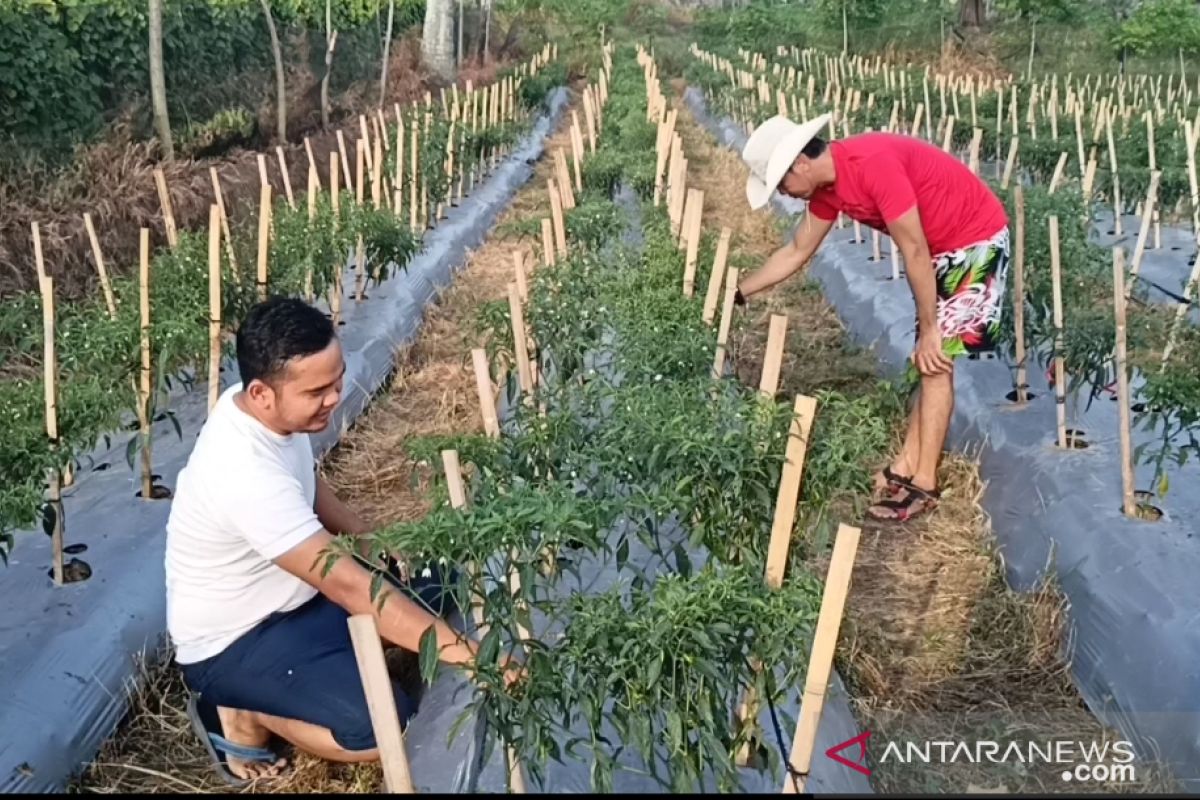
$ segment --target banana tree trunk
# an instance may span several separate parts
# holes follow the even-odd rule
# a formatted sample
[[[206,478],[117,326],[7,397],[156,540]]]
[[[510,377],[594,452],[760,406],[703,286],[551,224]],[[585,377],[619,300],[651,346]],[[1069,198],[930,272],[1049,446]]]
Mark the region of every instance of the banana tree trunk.
[[[287,138],[286,128],[287,124],[287,107],[285,79],[281,47],[270,6],[269,0],[260,0],[270,38],[271,48],[275,66],[277,105],[277,136],[280,143],[285,142]]]
[[[163,61],[162,34],[162,0],[149,0],[149,62],[153,117],[164,160],[169,161],[173,160],[173,143],[167,107]]]
[[[454,20],[452,0],[428,0],[425,13],[422,41],[422,58],[426,66],[444,80],[453,80],[455,75],[454,52]]]

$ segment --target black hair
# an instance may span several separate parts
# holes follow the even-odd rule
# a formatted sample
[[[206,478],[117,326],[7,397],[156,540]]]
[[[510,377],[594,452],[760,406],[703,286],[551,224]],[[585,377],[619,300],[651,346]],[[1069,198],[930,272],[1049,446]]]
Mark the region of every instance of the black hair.
[[[331,321],[319,310],[298,299],[283,297],[273,297],[252,307],[238,330],[236,338],[237,360],[243,387],[247,387],[255,379],[267,381],[277,376],[291,360],[317,353],[328,347],[335,337],[335,330]]]
[[[814,159],[822,155],[827,150],[827,144],[825,140],[818,136],[814,136],[802,149],[800,154],[810,159]]]

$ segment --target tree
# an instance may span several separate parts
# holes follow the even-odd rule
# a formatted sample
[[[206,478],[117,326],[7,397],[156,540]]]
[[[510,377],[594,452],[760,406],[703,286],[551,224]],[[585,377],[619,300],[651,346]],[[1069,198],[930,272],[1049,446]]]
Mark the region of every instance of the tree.
[[[986,17],[986,10],[984,0],[959,0],[959,24],[965,27],[978,28],[984,24]]]
[[[453,80],[455,75],[454,50],[454,0],[428,0],[425,12],[422,41],[422,58],[426,66],[437,75],[445,80]]]
[[[325,69],[321,84],[321,116],[323,128],[328,128],[330,121],[329,96],[329,85],[333,58],[337,35],[337,31],[332,28],[332,21],[331,0],[326,0],[326,40]]]
[[[379,104],[381,108],[386,98],[386,86],[388,74],[390,50],[390,44],[392,39],[395,7],[395,0],[389,0],[389,6],[388,19],[384,44],[380,83]]]
[[[490,44],[490,32],[492,16],[492,9],[493,5],[492,0],[481,0],[483,8],[484,21],[483,26],[482,55],[483,64],[487,62]]]
[[[162,32],[162,0],[149,0],[149,62],[153,117],[164,160],[173,161],[173,143],[167,107],[163,61]]]
[[[268,30],[275,67],[277,102],[277,134],[279,142],[284,142],[287,138],[287,108],[285,79],[281,47],[270,6],[269,0],[260,0]]]

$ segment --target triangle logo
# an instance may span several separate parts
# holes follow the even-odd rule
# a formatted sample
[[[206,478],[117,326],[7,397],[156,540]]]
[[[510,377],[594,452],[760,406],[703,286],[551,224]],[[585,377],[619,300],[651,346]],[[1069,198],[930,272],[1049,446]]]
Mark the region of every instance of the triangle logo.
[[[866,765],[867,747],[867,740],[871,734],[869,730],[864,732],[848,740],[833,746],[826,751],[827,756],[837,762],[868,776],[872,773]],[[853,761],[842,755],[842,752],[856,745],[858,749]]]

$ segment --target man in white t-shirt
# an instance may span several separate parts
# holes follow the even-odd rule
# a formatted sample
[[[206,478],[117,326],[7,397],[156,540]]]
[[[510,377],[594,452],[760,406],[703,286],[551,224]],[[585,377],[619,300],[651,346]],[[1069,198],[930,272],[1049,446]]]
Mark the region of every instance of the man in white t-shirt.
[[[315,756],[343,762],[376,761],[378,754],[347,625],[350,614],[374,614],[384,641],[416,652],[423,632],[434,626],[444,663],[462,664],[471,660],[475,646],[439,618],[385,582],[386,601],[380,609],[370,596],[372,573],[355,558],[342,557],[322,576],[334,536],[367,534],[368,525],[339,499],[317,473],[309,435],[325,429],[339,400],[345,366],[333,325],[320,311],[298,300],[280,298],[257,305],[237,333],[237,356],[242,382],[225,391],[214,408],[179,479],[167,526],[166,569],[168,629],[192,697],[188,705],[193,724],[221,773],[231,783],[278,774],[286,764],[267,748],[272,734]],[[393,686],[402,725],[415,709],[399,686]]]

